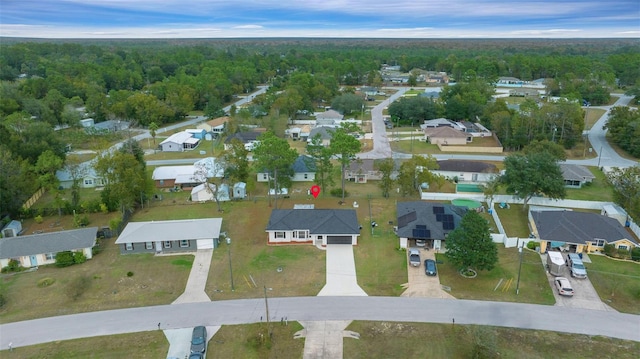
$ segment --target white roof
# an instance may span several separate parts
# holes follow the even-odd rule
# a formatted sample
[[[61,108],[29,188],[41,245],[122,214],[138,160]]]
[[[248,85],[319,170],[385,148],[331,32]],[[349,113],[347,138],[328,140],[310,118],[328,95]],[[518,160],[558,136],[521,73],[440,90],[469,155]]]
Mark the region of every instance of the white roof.
[[[191,194],[193,195],[201,191],[206,190],[205,185],[207,185],[207,183],[203,183],[195,187],[191,190]],[[215,194],[216,188],[215,184],[208,183],[210,192]]]
[[[178,183],[186,183],[195,182],[192,180],[184,180],[185,176],[190,179],[195,176],[196,172],[202,171],[201,167],[203,166],[207,173],[207,178],[217,177],[220,178],[224,176],[224,168],[216,163],[216,159],[212,157],[208,157],[197,161],[193,165],[171,166],[163,166],[155,168],[152,175],[152,180],[165,180],[182,178],[183,182]]]
[[[222,218],[209,218],[205,219],[176,220],[164,221],[138,222],[129,222],[116,241],[115,244],[132,243],[139,243],[161,241],[190,240],[219,238],[222,220]]]
[[[163,166],[155,168],[152,175],[152,180],[161,180],[176,179],[178,176],[186,174],[192,176],[194,172],[194,165],[185,165],[183,166]]]
[[[172,135],[160,143],[160,145],[171,142],[179,144],[181,144],[185,143],[188,139],[193,138],[191,133],[186,132],[182,131],[184,132],[179,132]]]
[[[197,144],[200,140],[196,138],[191,137],[191,138],[186,139],[184,142],[184,143],[191,144]]]

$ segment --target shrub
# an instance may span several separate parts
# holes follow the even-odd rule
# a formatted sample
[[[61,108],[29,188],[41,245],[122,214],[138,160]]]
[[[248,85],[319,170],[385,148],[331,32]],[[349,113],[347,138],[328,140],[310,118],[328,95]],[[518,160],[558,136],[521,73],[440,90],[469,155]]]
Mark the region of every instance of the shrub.
[[[87,259],[83,252],[74,252],[73,255],[74,264],[80,264],[86,262]]]
[[[603,251],[605,255],[613,257],[615,255],[616,251],[616,249],[614,245],[610,244],[605,244],[603,250]]]
[[[55,283],[55,279],[47,277],[42,279],[37,282],[37,286],[40,287],[47,287]]]
[[[527,243],[527,248],[532,250],[536,250],[535,249],[538,245],[538,243],[534,241],[530,241],[528,242]]]
[[[131,277],[135,274],[131,271],[128,271],[127,273],[127,277]]]
[[[109,212],[107,205],[103,203],[100,203],[100,212],[104,214],[105,214]]]
[[[636,261],[640,261],[640,247],[634,247],[631,251],[631,256],[632,260]]]
[[[618,249],[617,252],[617,256],[618,258],[622,258],[626,259],[629,258],[629,254],[630,254],[628,250],[626,249]]]
[[[340,188],[335,188],[331,190],[330,191],[331,196],[336,197],[342,197],[342,189]],[[348,191],[345,190],[344,194],[345,198],[349,196]]]
[[[64,252],[59,252],[56,254],[55,261],[55,265],[60,268],[65,267],[71,266],[71,265],[75,264],[74,258],[74,254],[70,251],[62,251]]]
[[[40,224],[43,223],[43,219],[42,215],[38,215],[33,219],[37,222],[36,223]]]
[[[6,303],[7,302],[5,297],[3,293],[0,293],[0,308],[4,307],[4,306]]]
[[[11,259],[6,267],[2,268],[1,272],[3,273],[16,272],[20,272],[26,269],[20,265],[20,262],[14,259]]]
[[[74,227],[86,227],[90,222],[88,215],[84,214],[82,215],[75,215],[74,218]]]

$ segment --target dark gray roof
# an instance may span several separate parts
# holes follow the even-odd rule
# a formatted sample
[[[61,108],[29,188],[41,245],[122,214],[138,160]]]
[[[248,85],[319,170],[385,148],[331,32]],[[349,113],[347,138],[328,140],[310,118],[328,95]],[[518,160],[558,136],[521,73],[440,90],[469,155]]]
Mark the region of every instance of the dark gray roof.
[[[414,235],[414,229],[424,228],[430,232],[426,239],[437,239],[441,240],[445,239],[445,234],[447,234],[459,226],[461,220],[467,210],[465,207],[456,206],[449,204],[424,202],[422,201],[413,201],[409,202],[399,202],[397,205],[397,235],[402,238],[417,238]],[[439,211],[444,215],[450,215],[453,223],[452,228],[444,228],[444,222],[435,212]],[[434,207],[439,207],[435,210],[434,211]]]
[[[274,209],[271,214],[266,230],[269,231],[280,231],[301,230],[308,229],[311,234],[320,235],[343,234],[360,234],[359,225],[357,219],[356,211],[351,209]]]
[[[14,258],[16,257],[59,252],[93,247],[96,241],[97,227],[91,227],[72,230],[46,233],[5,238],[0,240],[0,258]]]
[[[475,172],[476,173],[497,173],[498,171],[496,166],[492,164],[483,162],[462,160],[441,160],[437,162],[439,166],[438,170],[445,171]]]
[[[258,137],[262,134],[262,132],[252,131],[248,132],[238,132],[228,136],[225,140],[225,143],[229,144],[232,140],[236,138],[238,139],[243,143],[247,143],[252,141],[256,141]]]
[[[294,173],[303,173],[316,172],[316,168],[315,161],[309,156],[303,155],[299,155],[296,159],[292,166]]]
[[[586,244],[587,241],[591,242],[595,239],[601,239],[611,242],[625,238],[637,244],[631,234],[627,232],[621,224],[615,219],[598,214],[573,211],[531,211],[532,216],[538,231],[540,239],[550,241],[565,242],[575,244]]]

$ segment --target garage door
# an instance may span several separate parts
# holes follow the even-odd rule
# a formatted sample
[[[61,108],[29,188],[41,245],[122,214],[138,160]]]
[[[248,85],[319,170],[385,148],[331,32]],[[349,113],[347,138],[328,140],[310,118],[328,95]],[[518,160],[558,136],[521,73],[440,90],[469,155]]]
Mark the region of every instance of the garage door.
[[[346,244],[351,245],[352,243],[352,237],[350,236],[328,236],[327,239],[327,244]]]

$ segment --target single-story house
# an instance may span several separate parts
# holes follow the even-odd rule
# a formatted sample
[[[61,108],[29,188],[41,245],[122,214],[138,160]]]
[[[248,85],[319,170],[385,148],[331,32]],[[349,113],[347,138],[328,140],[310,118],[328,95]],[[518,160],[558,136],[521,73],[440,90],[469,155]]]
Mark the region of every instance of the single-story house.
[[[307,141],[310,135],[311,131],[311,129],[309,125],[303,125],[299,127],[293,127],[287,130],[287,133],[291,139],[295,141],[298,140],[303,141]]]
[[[438,119],[426,120],[420,126],[421,129],[424,130],[428,128],[451,127],[452,128],[461,130],[461,129],[457,123],[451,120],[443,118],[436,118]]]
[[[559,247],[575,253],[602,251],[605,244],[613,244],[616,248],[630,250],[639,245],[631,234],[615,219],[595,213],[580,212],[567,210],[530,210],[529,215],[529,223],[532,235],[539,239],[541,254],[549,249]]]
[[[185,132],[189,133],[193,137],[200,140],[204,139],[207,132],[206,130],[202,129],[186,129]]]
[[[22,232],[22,223],[19,221],[15,220],[11,220],[10,222],[5,225],[2,229],[0,238],[1,237],[5,237],[4,238],[10,237],[14,237],[19,236]]]
[[[174,134],[170,136],[166,139],[160,143],[160,147],[163,152],[182,152],[186,150],[191,150],[197,147],[199,143],[199,139],[192,136],[192,134],[188,132],[183,131]]]
[[[432,170],[433,173],[440,175],[448,179],[452,179],[456,178],[460,182],[472,182],[476,183],[481,182],[487,182],[496,177],[499,173],[499,172],[496,166],[492,164],[479,161],[459,160],[441,160],[436,162],[439,166],[437,170]]]
[[[228,151],[231,147],[231,142],[235,139],[237,139],[245,145],[245,149],[249,145],[257,142],[258,138],[263,132],[255,131],[249,131],[245,132],[238,132],[230,135],[225,139],[224,144],[224,149]]]
[[[592,182],[595,178],[595,176],[586,166],[562,163],[560,166],[562,173],[565,185],[565,187],[574,188],[581,188],[584,184]]]
[[[129,222],[114,244],[119,245],[121,254],[152,253],[192,252],[198,249],[210,249],[217,248],[221,229],[222,218],[208,218],[202,219],[158,221],[140,222]]]
[[[202,183],[202,173],[208,178],[222,178],[224,175],[224,170],[213,157],[208,157],[197,161],[192,165],[170,166],[164,166],[156,167],[153,172],[152,177],[155,183],[156,188],[172,188],[178,186],[182,188],[192,188]]]
[[[360,226],[357,219],[356,211],[352,209],[273,209],[266,230],[268,234],[268,244],[287,244],[298,243],[321,244],[325,246],[329,244],[340,244],[357,245],[357,241],[360,234]]]
[[[428,128],[424,129],[425,140],[432,144],[451,145],[465,145],[470,142],[472,142],[472,137],[471,135],[456,129],[446,126],[435,128]]]
[[[450,232],[457,228],[467,211],[467,207],[456,206],[449,204],[424,202],[422,201],[397,202],[397,220],[396,233],[400,240],[400,247],[405,248],[415,245],[416,240],[426,241],[426,246],[436,249],[442,249],[442,243]]]
[[[225,116],[214,119],[210,120],[196,127],[201,128],[213,134],[218,134],[218,135],[226,131],[227,124],[232,118]]]
[[[335,130],[336,129],[332,127],[323,126],[319,127],[316,127],[312,129],[309,135],[307,140],[307,144],[311,144],[316,135],[320,135],[321,144],[326,147],[330,145],[331,139]]]
[[[11,259],[17,260],[22,267],[36,267],[40,265],[55,264],[56,253],[67,251],[82,252],[88,260],[92,258],[92,249],[96,243],[98,227],[89,227],[71,230],[4,238],[0,239],[0,267],[6,267]]]
[[[299,155],[296,159],[292,166],[293,174],[290,179],[295,182],[300,182],[315,181],[315,176],[316,170],[315,161],[310,156],[304,155]],[[267,182],[271,179],[267,172],[261,172],[257,174],[257,182]]]
[[[336,111],[331,109],[324,112],[321,112],[315,113],[316,121],[316,125],[318,126],[329,125],[333,125],[337,122],[341,121],[344,117],[343,115]]]
[[[523,85],[524,81],[520,79],[513,77],[499,77],[497,83],[495,83],[499,86],[504,85]]]
[[[345,179],[357,183],[366,183],[370,180],[378,180],[382,179],[382,172],[374,168],[374,159],[363,159],[361,160],[352,161],[349,166],[345,171]]]
[[[73,185],[74,180],[74,176],[78,179],[81,188],[90,188],[101,187],[106,184],[106,180],[96,172],[93,166],[97,159],[92,160],[87,162],[82,162],[75,166],[66,166],[62,169],[56,171],[56,176],[59,181],[59,187],[66,189],[70,189]]]

